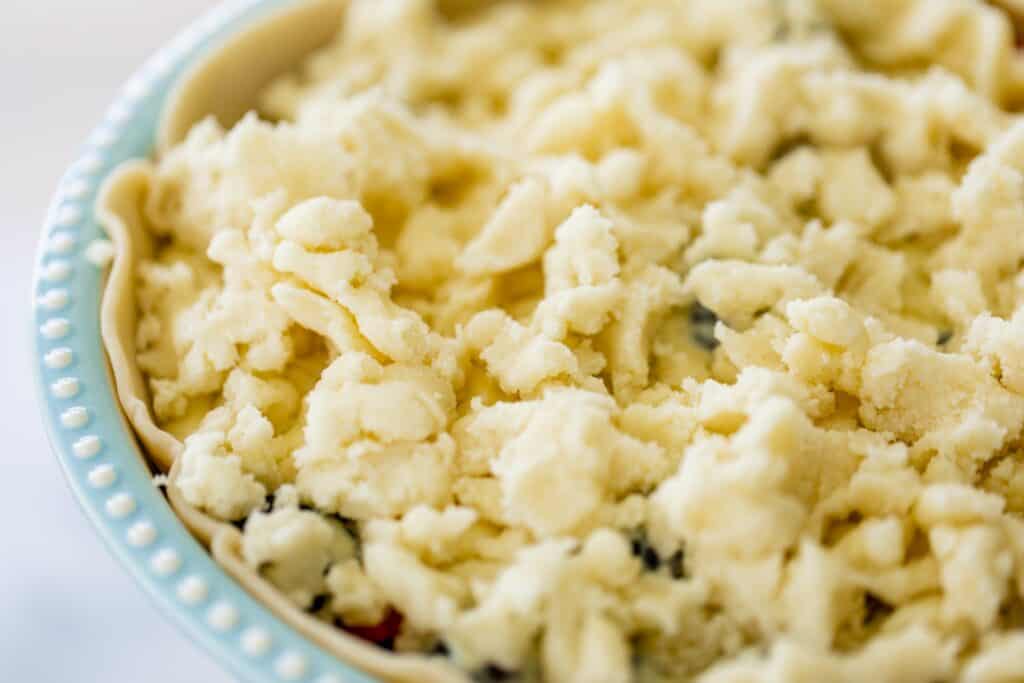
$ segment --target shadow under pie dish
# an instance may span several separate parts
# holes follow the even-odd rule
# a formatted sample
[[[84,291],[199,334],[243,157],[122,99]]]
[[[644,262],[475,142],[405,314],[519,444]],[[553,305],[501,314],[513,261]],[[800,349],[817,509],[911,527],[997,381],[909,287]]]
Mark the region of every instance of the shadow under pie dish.
[[[117,250],[102,306],[103,337],[122,405],[177,514],[231,576],[292,627],[345,662],[385,680],[544,680],[859,681],[1010,680],[1020,648],[1018,566],[1024,557],[1016,464],[1024,415],[1019,219],[1024,209],[1006,186],[1019,181],[1024,128],[1013,112],[1024,91],[1008,20],[984,5],[910,3],[872,17],[846,3],[749,3],[690,2],[433,3],[301,2],[235,38],[193,69],[172,95],[160,128],[156,159],[125,163],[108,178],[96,206]],[[899,26],[927,13],[960,40],[943,43],[872,31],[883,17]]]

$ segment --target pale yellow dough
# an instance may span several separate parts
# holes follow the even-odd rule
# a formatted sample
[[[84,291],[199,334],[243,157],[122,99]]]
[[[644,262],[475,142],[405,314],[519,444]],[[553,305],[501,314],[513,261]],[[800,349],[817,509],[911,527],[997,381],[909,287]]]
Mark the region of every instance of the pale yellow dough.
[[[265,92],[261,108],[228,131],[209,119],[145,169],[144,220],[161,247],[138,264],[136,348],[158,425],[184,442],[174,480],[185,501],[217,519],[245,523],[240,555],[298,607],[347,626],[372,626],[393,609],[405,618],[396,648],[429,653],[440,643],[466,672],[517,672],[523,681],[753,683],[916,683],[1024,681],[1024,126],[1014,107],[1024,100],[1024,81],[1009,19],[994,6],[967,0],[606,0],[497,3],[451,19],[426,0],[353,0],[337,41]]]

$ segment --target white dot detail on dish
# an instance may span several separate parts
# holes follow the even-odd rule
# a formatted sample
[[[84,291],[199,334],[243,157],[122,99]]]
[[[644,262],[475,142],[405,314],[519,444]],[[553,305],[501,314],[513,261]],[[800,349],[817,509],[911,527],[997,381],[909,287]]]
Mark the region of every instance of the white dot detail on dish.
[[[137,100],[143,97],[149,93],[151,87],[147,78],[143,75],[138,75],[131,80],[124,88],[125,96],[133,100]]]
[[[51,385],[51,392],[53,396],[59,399],[69,399],[78,395],[80,391],[80,383],[76,378],[66,377],[58,380]]]
[[[75,242],[75,238],[71,233],[64,231],[58,231],[51,236],[49,243],[49,250],[54,253],[65,254],[69,252],[74,248]]]
[[[58,211],[55,223],[61,226],[66,227],[73,225],[81,219],[82,215],[82,209],[77,205],[73,204],[69,204],[64,206]]]
[[[93,136],[93,141],[96,146],[100,148],[109,148],[117,139],[120,132],[111,126],[107,126],[96,131]]]
[[[62,369],[67,367],[73,362],[73,351],[66,347],[62,347],[49,351],[44,357],[44,362],[47,367],[51,369]]]
[[[60,417],[61,424],[67,429],[80,429],[86,426],[89,422],[90,418],[88,409],[82,406],[75,406],[62,413]]]
[[[186,30],[173,45],[171,49],[177,58],[183,57],[188,53],[192,51],[204,37],[202,27],[200,26],[193,26]]]
[[[136,507],[135,499],[131,494],[125,493],[118,493],[106,501],[105,507],[108,514],[115,519],[122,519],[129,516],[135,511]]]
[[[210,11],[200,22],[200,31],[203,33],[210,33],[219,29],[226,19],[233,13],[234,9],[229,2]]]
[[[146,547],[152,544],[157,539],[157,533],[156,529],[152,523],[147,521],[140,521],[132,525],[127,532],[127,542],[134,547]]]
[[[175,63],[175,55],[170,51],[162,51],[153,58],[147,69],[152,72],[152,77],[156,79],[163,78]]]
[[[85,251],[85,258],[96,267],[101,268],[105,268],[114,260],[116,253],[114,245],[110,240],[104,239],[97,239],[90,243]]]
[[[332,674],[325,674],[316,679],[315,683],[342,683],[341,679],[340,679]]]
[[[67,290],[63,289],[55,289],[47,292],[39,297],[38,301],[41,306],[49,310],[55,311],[65,308],[68,304],[70,300],[70,296]]]
[[[43,277],[47,280],[57,282],[67,280],[71,273],[72,269],[70,262],[62,260],[56,260],[47,264],[43,270]]]
[[[221,29],[227,23],[256,3],[249,0],[238,0],[234,2],[226,2],[219,5],[208,14],[205,21],[207,25],[207,30],[211,32]]]
[[[71,328],[70,323],[66,318],[54,318],[47,321],[41,325],[40,330],[41,334],[48,340],[54,340],[61,339],[68,336]]]
[[[101,489],[110,487],[117,481],[117,473],[114,467],[108,464],[104,464],[94,468],[88,473],[87,478],[91,486]]]
[[[219,602],[212,606],[207,615],[207,620],[211,627],[220,632],[225,632],[234,628],[239,623],[239,614],[237,609],[233,606],[225,602]]]
[[[264,629],[257,627],[251,627],[244,632],[241,637],[241,646],[244,652],[250,656],[255,657],[261,656],[267,653],[271,646],[271,640],[270,636]]]
[[[168,576],[178,571],[181,565],[181,558],[175,550],[169,548],[165,548],[158,551],[153,557],[150,562],[151,566],[155,573],[161,576]]]
[[[91,153],[79,160],[77,166],[82,172],[89,173],[94,173],[100,169],[103,163],[103,159],[97,154]]]
[[[72,448],[75,456],[81,459],[88,459],[96,456],[100,451],[102,447],[102,443],[98,436],[90,435],[79,439],[73,444]]]
[[[208,588],[204,580],[197,576],[189,576],[182,580],[177,589],[177,595],[181,601],[189,605],[195,605],[200,603],[205,600],[208,594]]]
[[[117,125],[121,125],[131,118],[134,112],[132,108],[125,102],[118,102],[113,106],[108,114],[108,120]]]
[[[91,185],[83,179],[76,179],[67,183],[64,189],[64,195],[71,199],[82,199],[87,195],[90,189]]]
[[[305,658],[298,653],[286,652],[279,657],[275,663],[275,670],[279,677],[290,682],[301,678],[305,675],[307,668],[307,664]]]

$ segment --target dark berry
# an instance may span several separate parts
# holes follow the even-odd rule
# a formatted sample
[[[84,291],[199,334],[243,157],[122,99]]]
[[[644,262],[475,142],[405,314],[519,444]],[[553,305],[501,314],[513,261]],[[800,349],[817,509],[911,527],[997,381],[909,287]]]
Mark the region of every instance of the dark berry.
[[[325,607],[330,599],[330,594],[318,594],[313,599],[307,610],[312,613],[318,612]]]
[[[684,552],[682,550],[678,550],[669,557],[668,564],[671,575],[674,579],[681,579],[686,578],[686,574],[684,562],[685,558]]]
[[[507,671],[495,665],[491,664],[473,673],[472,680],[476,683],[499,683],[503,682],[514,681],[518,679],[518,673]]]

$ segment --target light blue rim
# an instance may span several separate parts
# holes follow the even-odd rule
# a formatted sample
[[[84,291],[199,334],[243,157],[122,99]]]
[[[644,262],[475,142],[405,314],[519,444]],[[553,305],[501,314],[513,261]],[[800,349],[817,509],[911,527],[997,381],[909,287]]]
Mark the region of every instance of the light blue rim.
[[[33,291],[33,367],[44,421],[50,442],[77,500],[111,551],[166,614],[209,653],[242,680],[260,682],[297,681],[311,683],[373,683],[373,679],[345,665],[286,625],[233,581],[190,535],[153,484],[150,472],[138,457],[133,435],[125,428],[106,367],[99,326],[102,271],[86,257],[87,246],[104,236],[92,213],[97,191],[106,176],[121,162],[149,156],[154,147],[158,118],[172,85],[196,59],[246,24],[294,0],[240,0],[218,6],[149,60],[125,87],[99,127],[93,133],[77,161],[63,177],[45,222],[36,262]]]

